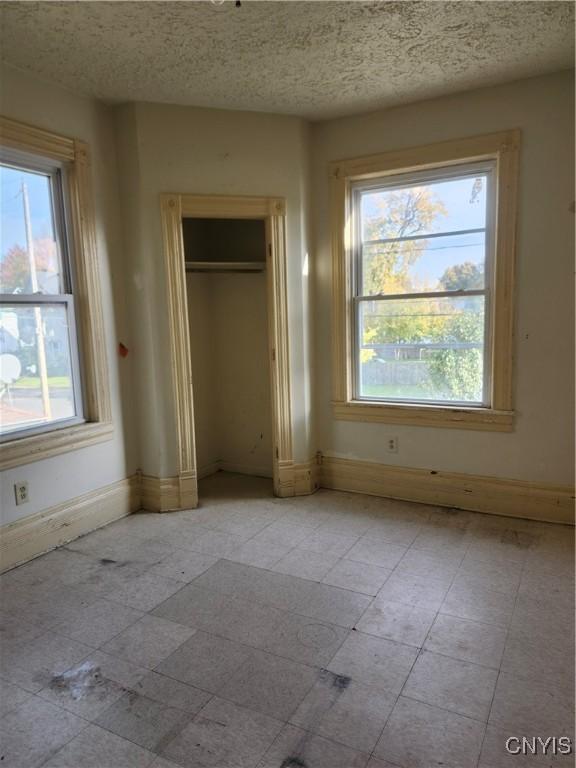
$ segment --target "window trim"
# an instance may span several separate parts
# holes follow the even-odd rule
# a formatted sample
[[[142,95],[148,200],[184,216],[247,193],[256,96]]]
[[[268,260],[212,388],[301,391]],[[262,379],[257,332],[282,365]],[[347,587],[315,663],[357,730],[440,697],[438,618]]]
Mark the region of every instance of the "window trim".
[[[513,361],[513,299],[516,217],[520,130],[508,131],[330,163],[332,230],[332,263],[333,273],[332,302],[333,416],[340,420],[375,422],[481,430],[512,431],[514,424],[512,385]],[[494,192],[496,200],[494,260],[491,317],[492,340],[491,359],[492,387],[491,407],[430,404],[395,403],[354,398],[353,378],[356,363],[353,350],[354,306],[354,261],[352,249],[352,187],[355,182],[368,182],[389,176],[477,163],[482,161],[494,161]]]
[[[63,136],[4,117],[0,116],[0,146],[4,149],[28,154],[39,167],[48,160],[61,167],[62,183],[68,242],[62,245],[68,248],[70,268],[74,289],[75,316],[83,400],[83,422],[78,424],[62,423],[49,430],[36,431],[32,434],[16,434],[0,444],[0,470],[8,469],[88,446],[112,438],[113,429],[107,357],[96,241],[89,147],[84,141]]]

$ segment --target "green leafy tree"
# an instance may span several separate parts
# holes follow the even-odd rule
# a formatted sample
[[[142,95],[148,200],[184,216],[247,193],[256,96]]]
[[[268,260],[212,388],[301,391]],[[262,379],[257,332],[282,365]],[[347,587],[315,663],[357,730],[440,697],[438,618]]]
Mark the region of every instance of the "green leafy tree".
[[[446,269],[439,282],[443,289],[448,291],[480,289],[484,287],[484,273],[483,266],[468,261],[461,264],[457,264]]]
[[[377,210],[364,216],[363,241],[393,240],[393,242],[376,242],[364,246],[363,294],[385,294],[406,293],[419,287],[411,268],[429,245],[426,239],[397,241],[402,238],[432,232],[435,221],[447,213],[443,204],[428,187],[414,187],[409,189],[387,192],[376,199]],[[436,321],[431,314],[417,311],[412,303],[394,304],[394,317],[374,313],[365,317],[363,343],[386,343],[415,342],[428,338]]]
[[[395,240],[432,231],[432,227],[437,218],[446,214],[445,205],[426,187],[414,187],[404,190],[387,192],[379,196],[375,202],[377,210],[364,216],[363,241]],[[363,293],[368,294],[389,294],[403,292],[414,287],[414,278],[410,273],[410,268],[426,249],[428,242],[423,240],[405,240],[398,242],[377,242],[365,246],[364,255],[364,278]]]
[[[431,381],[442,398],[449,400],[480,401],[482,396],[483,362],[481,347],[434,350],[429,358],[428,369]],[[456,313],[445,323],[443,340],[449,343],[467,342],[482,345],[484,329],[483,314],[479,312],[465,311]]]

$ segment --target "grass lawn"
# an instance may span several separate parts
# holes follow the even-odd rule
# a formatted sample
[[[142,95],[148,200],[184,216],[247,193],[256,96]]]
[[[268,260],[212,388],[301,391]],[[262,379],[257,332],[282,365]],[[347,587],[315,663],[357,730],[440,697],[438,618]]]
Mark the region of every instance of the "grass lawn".
[[[362,392],[363,396],[370,396],[386,398],[423,399],[427,394],[425,390],[416,386],[375,385],[365,385]]]
[[[12,385],[19,388],[29,389],[40,388],[40,377],[23,377]],[[71,381],[69,377],[65,376],[54,376],[48,378],[48,382],[49,388],[67,388],[71,387]]]

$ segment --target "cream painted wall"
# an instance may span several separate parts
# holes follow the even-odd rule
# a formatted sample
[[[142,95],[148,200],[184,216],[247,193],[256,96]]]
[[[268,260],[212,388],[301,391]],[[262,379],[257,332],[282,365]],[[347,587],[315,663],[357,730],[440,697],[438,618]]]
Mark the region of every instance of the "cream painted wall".
[[[177,461],[173,437],[174,411],[167,350],[168,326],[159,205],[159,195],[165,192],[230,195],[280,196],[287,199],[287,243],[293,435],[295,461],[304,461],[312,455],[314,446],[309,429],[311,405],[310,362],[308,358],[309,309],[304,300],[308,278],[303,274],[308,234],[305,208],[307,179],[307,125],[302,121],[292,117],[151,104],[136,104],[118,108],[118,145],[129,149],[125,167],[123,153],[119,156],[122,175],[126,178],[137,154],[138,178],[127,182],[126,198],[139,199],[139,216],[129,229],[128,240],[138,243],[137,253],[131,254],[130,299],[135,331],[137,400],[140,417],[141,464],[144,473],[168,477],[176,473]]]
[[[272,476],[272,433],[267,328],[266,273],[213,274],[189,273],[187,279],[194,400],[195,431],[198,472],[202,476],[219,463],[226,469],[261,476]]]
[[[574,73],[565,72],[364,115],[315,124],[312,129],[314,227],[316,234],[314,261],[316,291],[315,314],[316,339],[315,392],[319,448],[326,454],[398,465],[564,484],[572,483],[574,467],[574,382],[573,305],[574,213],[569,210],[574,198]],[[514,394],[517,417],[516,430],[510,434],[335,421],[331,416],[330,299],[331,272],[327,165],[329,161],[520,127],[523,134],[519,206],[516,294],[516,328]],[[397,435],[400,449],[396,455],[385,452],[386,437]]]
[[[252,274],[221,274],[212,276],[214,288],[214,308],[216,323],[216,384],[218,396],[218,429],[221,459],[227,468],[255,475],[272,476],[272,426],[268,348],[266,273]]]
[[[133,386],[131,374],[133,356],[121,360],[117,354],[117,343],[121,340],[131,349],[125,295],[123,244],[118,206],[119,200],[113,115],[110,109],[93,101],[77,97],[44,82],[40,82],[5,66],[1,73],[2,85],[0,111],[3,115],[60,133],[87,141],[91,147],[96,220],[97,246],[100,263],[104,315],[115,432],[112,440],[74,452],[67,453],[3,472],[0,479],[2,523],[12,522],[133,474],[137,468],[136,441],[131,393]],[[13,489],[14,481],[29,481],[30,502],[16,508]]]

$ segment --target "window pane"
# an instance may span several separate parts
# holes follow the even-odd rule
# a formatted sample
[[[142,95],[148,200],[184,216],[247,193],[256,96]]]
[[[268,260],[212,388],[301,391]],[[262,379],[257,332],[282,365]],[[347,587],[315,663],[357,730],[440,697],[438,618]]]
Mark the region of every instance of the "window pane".
[[[360,397],[419,401],[454,401],[476,404],[483,403],[484,339],[484,296],[469,296],[463,297],[409,299],[359,302],[360,375],[359,388]]]
[[[0,309],[0,432],[4,433],[17,429],[23,429],[73,417],[77,414],[74,401],[68,318],[66,304],[44,304],[36,307],[29,305],[3,305]]]
[[[381,293],[386,295],[417,292],[421,293],[433,291],[484,289],[485,232],[426,239],[364,245],[362,251],[362,295],[371,295]]]
[[[33,293],[54,294],[64,293],[56,233],[53,217],[51,178],[47,175],[0,164],[0,191],[1,213],[0,246],[0,293],[11,294]]]
[[[363,192],[361,196],[361,226],[363,242],[384,239],[426,235],[441,232],[448,232],[486,228],[486,197],[487,175],[485,171],[477,175],[410,185],[395,188],[387,187],[383,189]]]

